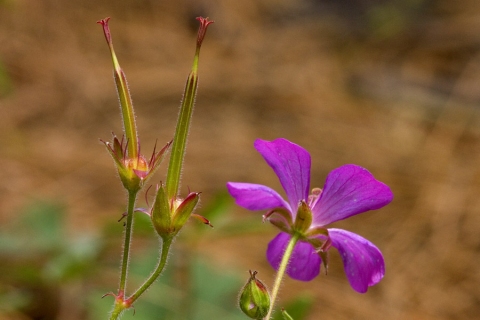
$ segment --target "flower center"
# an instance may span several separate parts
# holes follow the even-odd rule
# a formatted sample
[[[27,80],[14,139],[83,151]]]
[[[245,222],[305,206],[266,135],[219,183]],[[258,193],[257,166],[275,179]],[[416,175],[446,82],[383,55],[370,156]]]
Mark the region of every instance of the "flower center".
[[[138,156],[138,157],[131,159],[125,159],[125,163],[126,167],[130,169],[135,170],[146,172],[149,170],[149,166],[148,163],[143,156]]]

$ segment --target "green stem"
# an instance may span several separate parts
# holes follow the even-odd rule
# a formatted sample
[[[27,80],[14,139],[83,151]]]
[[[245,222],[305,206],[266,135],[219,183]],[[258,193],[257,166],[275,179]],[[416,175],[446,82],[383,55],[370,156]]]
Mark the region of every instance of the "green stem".
[[[114,307],[110,316],[109,320],[115,320],[119,318],[123,311],[131,307],[136,300],[151,286],[162,272],[166,264],[171,244],[172,244],[174,237],[168,237],[163,239],[161,257],[159,263],[154,271],[150,276],[138,290],[127,299],[124,299],[124,291],[117,296],[116,297]]]
[[[161,258],[155,270],[139,289],[126,300],[130,306],[151,286],[162,272],[166,264],[171,244],[172,244],[174,237],[167,237],[163,238]]]
[[[119,319],[120,316],[122,312],[126,309],[122,302],[117,302],[117,299],[114,306],[114,309],[111,314],[109,320],[114,320]]]
[[[271,303],[270,308],[265,320],[269,320],[271,317],[279,290],[282,281],[284,276],[291,256],[294,248],[299,238],[299,234],[294,234],[291,238],[286,248],[280,264],[277,272],[274,284],[271,295]]]
[[[136,199],[137,192],[129,192],[128,203],[127,215],[127,219],[125,229],[124,248],[122,264],[121,269],[121,276],[119,288],[119,294],[124,295],[125,291],[128,266],[131,240],[133,228],[133,216]]]
[[[129,192],[128,201],[127,214],[127,218],[125,228],[124,240],[123,255],[121,269],[121,273],[119,287],[117,295],[115,297],[114,307],[110,316],[110,320],[114,320],[118,318],[123,311],[129,307],[124,301],[126,285],[126,280],[127,276],[131,242],[133,225],[133,216],[137,193],[138,192]]]

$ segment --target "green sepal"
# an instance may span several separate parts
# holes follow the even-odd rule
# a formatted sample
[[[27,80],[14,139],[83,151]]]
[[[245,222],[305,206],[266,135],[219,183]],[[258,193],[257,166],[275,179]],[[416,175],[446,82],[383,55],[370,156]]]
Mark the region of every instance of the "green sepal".
[[[281,230],[287,233],[290,233],[291,226],[293,223],[291,214],[287,209],[283,208],[276,208],[266,213],[268,214],[263,215],[263,220],[264,222],[268,220],[271,223],[277,227]]]
[[[125,155],[123,153],[123,149],[122,144],[116,136],[114,134],[113,139],[113,150],[114,156],[119,159],[123,159]],[[122,139],[123,141],[123,138]]]
[[[117,151],[115,150],[116,146],[112,147],[112,145],[110,142],[106,142],[102,140],[99,140],[103,142],[107,150],[113,159],[117,168],[120,170],[122,168],[124,168],[124,165],[122,161],[121,162],[122,157],[117,157]]]
[[[305,232],[310,228],[312,221],[312,213],[310,208],[306,202],[302,200],[298,208],[296,218],[295,217],[294,229],[299,232],[303,234]]]
[[[151,217],[152,223],[157,233],[163,238],[171,234],[171,214],[169,205],[168,200],[164,186],[160,185],[158,188],[156,196],[155,201],[152,208]]]
[[[327,237],[329,236],[328,229],[323,227],[313,227],[315,228],[310,228],[305,234],[305,236],[310,238],[319,236],[320,235]]]
[[[125,189],[130,192],[138,192],[142,187],[144,181],[140,178],[138,176],[132,169],[127,167],[125,164],[123,157],[119,158],[118,155],[119,154],[118,148],[119,146],[117,144],[118,140],[115,136],[114,141],[114,146],[109,142],[102,141],[105,145],[107,150],[111,156],[114,161],[121,181]]]
[[[311,232],[307,233],[306,238],[309,243],[314,247],[317,253],[320,257],[324,266],[326,275],[328,272],[329,256],[328,251],[331,246],[332,242],[328,234],[328,229],[319,227],[318,228],[312,229]],[[320,237],[312,238],[312,236],[317,236],[319,235],[323,235],[324,240],[321,240]]]
[[[172,230],[175,234],[180,230],[187,221],[193,212],[199,200],[199,193],[195,192],[192,192],[185,198],[175,211],[172,220]]]
[[[150,169],[147,176],[146,180],[155,173],[155,172],[158,168],[162,162],[170,147],[172,143],[172,141],[170,141],[159,151],[157,153],[156,148],[156,144],[155,146],[149,162],[149,167]]]
[[[328,273],[329,255],[328,251],[319,251],[318,253],[321,258],[325,271],[325,275],[329,274]]]

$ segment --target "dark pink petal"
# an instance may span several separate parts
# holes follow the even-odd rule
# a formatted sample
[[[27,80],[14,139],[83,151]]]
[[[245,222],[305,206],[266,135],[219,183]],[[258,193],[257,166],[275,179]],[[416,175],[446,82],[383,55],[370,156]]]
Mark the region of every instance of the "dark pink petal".
[[[320,270],[321,260],[319,256],[315,251],[312,245],[308,243],[299,241],[296,245],[287,268],[287,274],[294,279],[304,281],[309,281],[315,278],[319,274]],[[267,251],[267,259],[273,268],[277,271],[281,261],[285,250],[291,237],[289,234],[283,232],[279,234],[269,243]]]
[[[314,216],[313,221],[313,226],[323,226],[369,210],[379,209],[392,201],[393,195],[389,187],[383,183],[375,179],[372,174],[362,167],[355,165],[345,165],[330,172],[328,176],[322,193],[319,199],[313,206],[312,211]]]
[[[332,240],[332,244],[339,252],[343,261],[345,272],[350,283],[353,289],[360,293],[365,293],[369,287],[378,283],[383,277],[385,273],[385,263],[381,252],[374,244],[356,234],[344,230],[331,228],[328,229],[330,238]]]
[[[309,153],[301,147],[285,139],[277,139],[271,142],[259,139],[253,143],[258,152],[263,156],[267,163],[271,166],[278,177],[285,191],[295,216],[298,204],[302,200],[306,200],[309,192],[310,182],[310,177],[311,159]]]
[[[236,204],[250,210],[263,210],[279,208],[284,208],[288,211],[291,212],[290,206],[288,204],[276,191],[263,185],[247,183],[229,182],[227,184],[227,188],[232,197],[236,199]]]

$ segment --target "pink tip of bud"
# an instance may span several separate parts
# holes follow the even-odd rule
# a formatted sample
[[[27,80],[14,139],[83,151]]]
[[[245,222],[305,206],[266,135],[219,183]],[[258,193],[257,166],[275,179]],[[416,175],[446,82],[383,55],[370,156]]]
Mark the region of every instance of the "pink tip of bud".
[[[111,42],[111,37],[110,30],[108,24],[110,17],[107,17],[107,18],[97,21],[97,23],[102,25],[105,37],[108,44],[112,43]]]
[[[197,40],[197,46],[200,47],[206,34],[207,28],[210,24],[214,23],[214,21],[213,20],[209,20],[209,18],[197,17],[196,19],[200,22],[200,26],[198,31]]]

